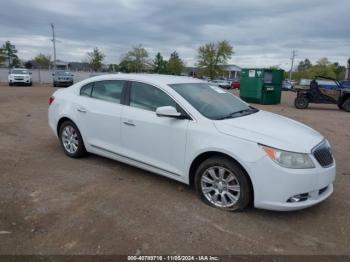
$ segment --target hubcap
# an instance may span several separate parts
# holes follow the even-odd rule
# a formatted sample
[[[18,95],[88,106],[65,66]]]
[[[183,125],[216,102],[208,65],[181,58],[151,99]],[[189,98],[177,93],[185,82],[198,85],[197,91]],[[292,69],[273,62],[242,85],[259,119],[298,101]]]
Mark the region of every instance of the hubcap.
[[[77,150],[79,145],[78,136],[78,135],[74,127],[69,125],[65,127],[64,128],[62,132],[62,138],[63,145],[66,151],[72,154],[74,154]]]
[[[201,188],[203,193],[207,200],[213,204],[218,207],[231,207],[236,204],[239,199],[240,195],[240,185],[236,177],[232,172],[227,169],[223,167],[218,166],[214,166],[207,169],[204,173],[201,178]]]

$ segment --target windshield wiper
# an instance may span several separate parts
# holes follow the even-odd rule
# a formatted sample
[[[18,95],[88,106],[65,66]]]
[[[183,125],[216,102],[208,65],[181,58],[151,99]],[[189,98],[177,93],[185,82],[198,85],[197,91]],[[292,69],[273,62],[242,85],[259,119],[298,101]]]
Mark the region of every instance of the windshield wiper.
[[[259,111],[258,109],[251,107],[249,107],[249,108],[233,112],[227,115],[216,118],[214,119],[217,120],[222,120],[232,118],[239,117],[255,113]]]

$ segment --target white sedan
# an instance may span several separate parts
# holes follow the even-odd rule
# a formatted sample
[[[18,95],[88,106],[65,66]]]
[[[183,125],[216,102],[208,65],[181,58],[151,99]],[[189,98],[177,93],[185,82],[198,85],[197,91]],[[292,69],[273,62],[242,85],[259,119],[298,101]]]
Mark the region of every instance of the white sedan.
[[[119,74],[99,76],[87,79],[66,89],[57,90],[49,99],[49,125],[59,140],[66,155],[76,158],[84,156],[88,152],[126,163],[194,186],[200,198],[211,206],[230,211],[245,209],[250,203],[258,208],[274,210],[296,210],[314,205],[324,200],[332,194],[336,171],[335,164],[328,141],[316,131],[298,122],[278,115],[253,108],[235,96],[207,82],[187,77],[145,74]]]

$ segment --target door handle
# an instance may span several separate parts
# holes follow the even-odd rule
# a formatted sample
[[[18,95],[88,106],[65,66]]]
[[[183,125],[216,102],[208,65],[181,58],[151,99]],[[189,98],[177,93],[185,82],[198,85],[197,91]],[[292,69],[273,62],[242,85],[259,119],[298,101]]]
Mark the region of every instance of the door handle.
[[[135,126],[135,124],[130,120],[122,122],[126,125],[131,126]]]
[[[82,113],[86,113],[88,111],[83,107],[79,107],[78,106],[77,111]]]

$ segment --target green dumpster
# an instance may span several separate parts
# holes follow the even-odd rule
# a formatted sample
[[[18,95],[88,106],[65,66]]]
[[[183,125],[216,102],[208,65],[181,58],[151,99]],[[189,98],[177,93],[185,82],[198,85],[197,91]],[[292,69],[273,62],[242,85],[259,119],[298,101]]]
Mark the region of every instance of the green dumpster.
[[[263,104],[279,104],[281,100],[282,83],[284,76],[284,71],[279,69],[267,69],[251,68],[246,69],[242,69],[240,81],[240,96],[244,101],[249,102]]]

